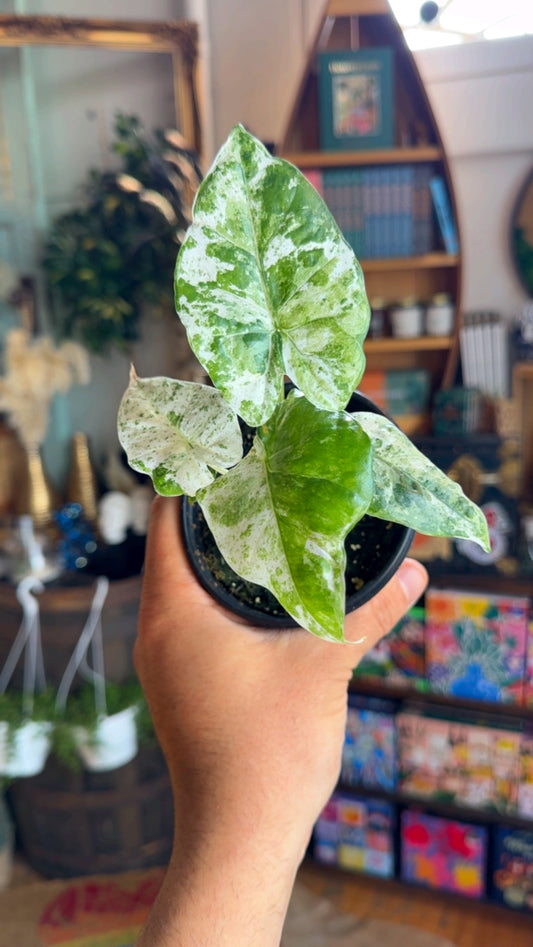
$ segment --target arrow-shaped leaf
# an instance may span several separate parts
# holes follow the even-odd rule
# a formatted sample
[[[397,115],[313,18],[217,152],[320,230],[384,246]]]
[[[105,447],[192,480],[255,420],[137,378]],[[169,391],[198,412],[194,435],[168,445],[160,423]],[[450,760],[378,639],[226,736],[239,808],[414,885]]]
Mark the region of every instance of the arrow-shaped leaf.
[[[354,416],[373,442],[373,460],[374,494],[368,512],[377,517],[402,523],[426,535],[449,536],[474,540],[488,552],[490,547],[486,520],[481,510],[465,496],[461,487],[440,470],[410,442],[408,438],[388,419],[378,414],[367,412],[359,412]]]
[[[237,417],[217,390],[200,384],[161,377],[141,379],[132,371],[130,385],[124,395],[119,409],[118,422],[119,440],[127,454],[129,463],[132,468],[151,476],[156,491],[165,496],[187,494],[194,497],[198,489],[214,481],[214,471],[224,471],[238,462],[242,455],[242,437]]]
[[[213,381],[240,416],[253,427],[265,422],[283,397],[283,377],[285,372],[316,406],[330,411],[343,409],[364,372],[362,344],[368,327],[369,310],[361,268],[321,198],[302,174],[288,162],[271,157],[264,147],[240,126],[236,127],[219,153],[213,167],[200,186],[195,201],[192,225],[181,248],[176,268],[175,293],[177,311],[186,328],[192,348]]]
[[[268,588],[298,623],[320,637],[343,640],[345,597],[345,561],[344,540],[350,528],[366,511],[372,494],[371,447],[368,437],[347,413],[319,411],[304,398],[292,392],[264,428],[259,430],[250,453],[232,470],[199,493],[198,499],[219,548],[231,567],[244,578]]]

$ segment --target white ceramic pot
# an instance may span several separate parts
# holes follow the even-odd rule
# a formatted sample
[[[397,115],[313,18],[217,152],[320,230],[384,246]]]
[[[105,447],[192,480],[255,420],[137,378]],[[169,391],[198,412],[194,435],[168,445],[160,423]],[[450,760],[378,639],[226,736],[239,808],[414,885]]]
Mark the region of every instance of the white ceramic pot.
[[[137,755],[138,748],[135,718],[136,712],[136,707],[130,707],[114,715],[100,717],[95,731],[90,731],[83,727],[75,727],[75,733],[77,748],[86,769],[93,771],[105,771],[115,769],[128,763]]]
[[[450,336],[453,330],[455,317],[455,308],[450,298],[447,294],[439,294],[433,298],[426,311],[426,331],[429,336]]]
[[[0,722],[0,774],[12,778],[35,776],[43,770],[50,747],[50,740],[51,724],[46,722],[37,722],[29,720],[17,729],[10,741],[8,723]]]
[[[419,337],[423,334],[424,322],[424,309],[418,304],[414,302],[407,304],[400,305],[390,309],[389,314],[392,335],[396,338],[400,338],[407,339]]]

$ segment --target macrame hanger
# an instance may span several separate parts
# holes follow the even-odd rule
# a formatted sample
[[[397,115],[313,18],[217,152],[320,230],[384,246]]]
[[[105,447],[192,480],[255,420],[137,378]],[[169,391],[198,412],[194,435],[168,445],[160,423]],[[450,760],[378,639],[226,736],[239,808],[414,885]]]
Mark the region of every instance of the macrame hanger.
[[[59,685],[56,697],[56,710],[64,712],[67,700],[75,675],[78,671],[87,679],[93,680],[95,689],[95,701],[97,712],[101,714],[106,714],[105,683],[101,615],[108,592],[109,584],[107,577],[98,577],[89,615]],[[94,670],[87,665],[87,653],[91,646],[94,665]]]
[[[79,670],[81,674],[85,679],[93,682],[95,690],[95,701],[96,709],[98,714],[106,714],[107,711],[105,689],[104,655],[103,648],[103,639],[101,619],[101,614],[96,624],[91,643],[92,668],[89,666],[87,658],[88,650],[86,651],[80,664]]]
[[[19,582],[16,591],[16,596],[23,609],[23,616],[21,624],[0,674],[0,695],[5,692],[20,658],[24,651],[23,692],[23,709],[26,714],[30,715],[33,709],[34,696],[36,689],[43,690],[46,686],[40,627],[39,603],[32,593],[43,591],[43,584],[34,576],[27,576]]]

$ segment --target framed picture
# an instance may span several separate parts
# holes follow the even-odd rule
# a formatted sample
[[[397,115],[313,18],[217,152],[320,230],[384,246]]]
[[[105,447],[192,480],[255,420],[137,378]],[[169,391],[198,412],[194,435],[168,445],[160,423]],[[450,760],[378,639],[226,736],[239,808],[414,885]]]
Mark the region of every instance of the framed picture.
[[[319,113],[320,147],[324,150],[356,150],[390,148],[394,143],[393,112],[393,54],[390,48],[374,47],[354,51],[321,53],[318,58],[319,78]]]

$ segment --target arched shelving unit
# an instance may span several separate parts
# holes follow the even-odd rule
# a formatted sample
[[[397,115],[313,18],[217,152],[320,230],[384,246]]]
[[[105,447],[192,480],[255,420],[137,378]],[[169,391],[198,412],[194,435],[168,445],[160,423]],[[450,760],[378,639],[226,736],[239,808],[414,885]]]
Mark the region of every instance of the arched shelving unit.
[[[411,166],[424,165],[443,179],[449,198],[458,241],[458,251],[450,255],[441,247],[436,221],[432,221],[432,244],[428,252],[416,255],[361,259],[369,299],[380,296],[388,305],[410,296],[427,302],[436,293],[445,293],[452,297],[455,308],[455,323],[451,335],[443,337],[422,337],[412,340],[389,338],[368,340],[366,346],[368,369],[408,369],[420,367],[430,370],[432,390],[452,385],[457,372],[459,327],[461,318],[461,257],[455,200],[449,167],[439,130],[415,62],[394,16],[386,0],[328,0],[279,149],[279,154],[299,167],[303,172],[342,169]],[[319,94],[319,53],[373,48],[386,46],[392,50],[393,60],[394,129],[392,146],[375,150],[325,150],[320,147]]]

